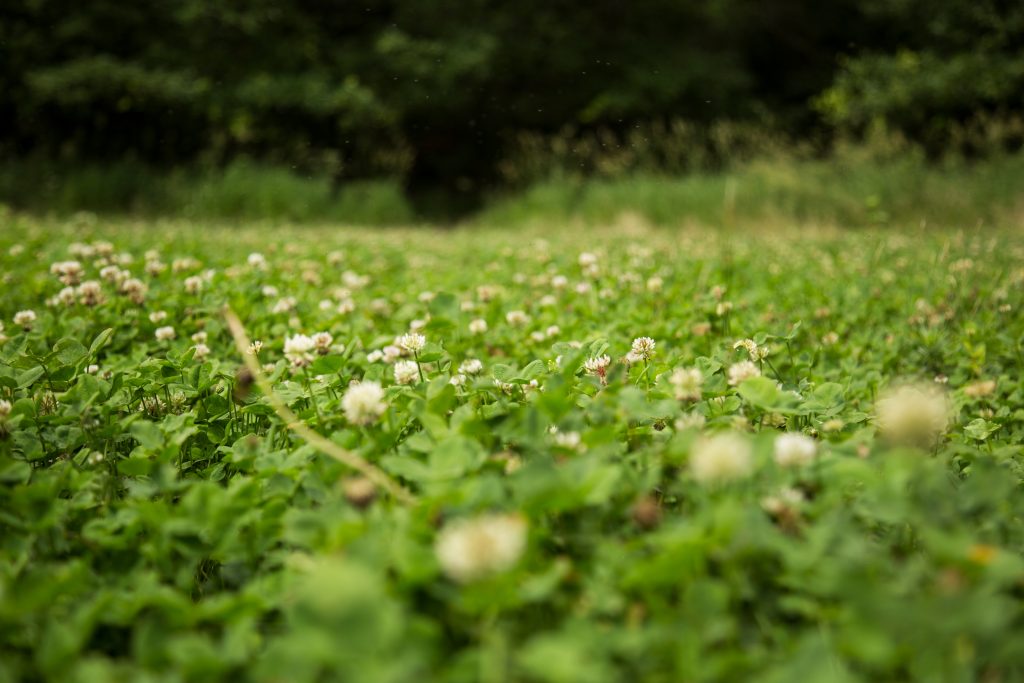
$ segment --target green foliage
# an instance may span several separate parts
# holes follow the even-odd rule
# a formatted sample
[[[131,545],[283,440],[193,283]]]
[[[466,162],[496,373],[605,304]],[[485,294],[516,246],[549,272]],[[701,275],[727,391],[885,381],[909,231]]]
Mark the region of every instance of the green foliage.
[[[837,125],[860,130],[880,124],[925,142],[933,151],[940,152],[951,142],[950,130],[977,113],[1019,114],[1024,104],[1024,8],[1019,4],[988,0],[977,2],[901,0],[897,2],[864,2],[867,17],[885,32],[907,27],[899,45],[869,49],[841,60],[833,85],[818,98],[818,108]],[[1019,134],[1006,141],[1020,145]]]
[[[0,164],[0,200],[15,208],[41,214],[71,215],[83,211],[106,215],[129,214],[145,216],[188,217],[194,219],[300,221],[333,221],[354,224],[389,225],[408,223],[413,220],[412,209],[397,182],[390,180],[353,180],[335,185],[327,175],[307,176],[290,169],[238,161],[222,169],[212,168],[170,172],[133,162],[65,166],[37,160]]]
[[[326,681],[914,681],[1017,680],[1024,676],[1024,655],[1013,637],[1024,625],[1020,594],[1024,572],[1024,388],[1020,376],[1024,320],[1017,310],[1024,246],[1017,233],[964,230],[777,231],[745,235],[626,226],[618,230],[434,231],[243,227],[217,231],[206,224],[60,222],[7,215],[0,224],[0,336],[0,681]],[[408,506],[375,492],[289,430],[245,375],[220,311],[228,303],[243,319],[276,394],[310,427],[410,487],[418,499]],[[943,390],[950,406],[927,449],[901,441],[878,398],[909,379]],[[353,382],[381,381],[386,409],[377,421],[354,423],[347,402]],[[399,385],[388,347],[412,327],[425,336],[416,373]],[[320,331],[334,339],[304,351],[293,337]],[[640,335],[657,342],[645,359],[630,343]],[[680,369],[697,370],[697,393],[686,387]]]
[[[638,221],[672,227],[689,224],[736,227],[755,231],[759,226],[807,223],[847,226],[963,225],[981,223],[1009,226],[1019,221],[1019,188],[1024,182],[1024,155],[997,155],[982,163],[951,159],[940,165],[928,164],[920,154],[895,144],[876,148],[848,147],[826,161],[767,158],[717,173],[696,173],[678,176],[641,174],[593,178],[563,176],[541,181],[520,192],[496,196],[473,220],[482,225],[520,226],[569,221],[592,225]]]

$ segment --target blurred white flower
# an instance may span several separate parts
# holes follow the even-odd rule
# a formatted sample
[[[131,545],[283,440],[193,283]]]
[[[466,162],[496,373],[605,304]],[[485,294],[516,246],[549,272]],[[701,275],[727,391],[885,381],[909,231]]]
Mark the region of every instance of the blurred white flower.
[[[695,479],[702,483],[716,483],[744,478],[750,475],[753,469],[753,459],[751,447],[746,439],[736,434],[726,433],[701,440],[694,446],[690,459],[690,470]]]
[[[476,375],[481,373],[484,368],[483,363],[477,359],[465,359],[460,365],[458,369],[459,373],[470,375]]]
[[[906,445],[929,446],[947,429],[950,417],[950,406],[946,395],[935,385],[905,385],[885,392],[876,404],[877,422],[880,432],[889,439]]]
[[[105,301],[101,284],[93,279],[82,283],[76,290],[79,302],[83,305],[88,306],[97,306]]]
[[[814,439],[801,433],[789,432],[776,436],[774,443],[774,458],[776,463],[783,467],[790,467],[806,465],[813,461],[817,453],[817,444]]]
[[[528,314],[521,310],[514,310],[508,312],[506,315],[506,320],[510,325],[517,326],[521,326],[526,324],[529,322],[530,318]]]
[[[325,355],[329,353],[333,340],[333,336],[327,331],[315,333],[312,337],[313,345],[316,351],[320,355]]]
[[[187,293],[192,294],[198,294],[203,288],[204,283],[202,278],[198,276],[189,276],[184,281],[184,287]]]
[[[61,283],[68,286],[76,285],[80,281],[83,271],[82,264],[78,261],[72,260],[52,263],[50,268],[50,272],[58,277]]]
[[[673,389],[673,393],[676,400],[680,400],[699,401],[702,395],[703,375],[699,369],[693,368],[678,368],[669,377],[669,382]]]
[[[518,562],[526,547],[527,527],[525,519],[519,515],[493,514],[470,519],[456,520],[447,524],[438,535],[435,545],[435,554],[443,572],[452,579],[461,583],[467,583],[497,573],[509,570]]]
[[[351,384],[342,399],[342,406],[346,419],[353,424],[365,425],[375,422],[385,411],[387,407],[383,400],[384,392],[380,384],[373,381],[366,381],[358,383]]]
[[[13,317],[13,323],[26,331],[31,330],[37,320],[37,314],[32,310],[23,310],[15,313]]]
[[[176,336],[176,332],[172,326],[164,326],[156,329],[155,332],[155,338],[159,341],[166,341],[173,340]]]
[[[291,337],[286,337],[284,344],[284,355],[291,363],[293,367],[300,368],[309,365],[313,359],[311,352],[315,347],[315,341],[310,337],[303,334],[298,334]]]
[[[396,384],[413,384],[418,379],[419,373],[418,365],[415,361],[409,360],[400,360],[394,364],[393,369],[394,377]]]
[[[728,384],[732,386],[737,386],[747,379],[761,376],[760,370],[752,361],[746,360],[731,365],[728,369]]]

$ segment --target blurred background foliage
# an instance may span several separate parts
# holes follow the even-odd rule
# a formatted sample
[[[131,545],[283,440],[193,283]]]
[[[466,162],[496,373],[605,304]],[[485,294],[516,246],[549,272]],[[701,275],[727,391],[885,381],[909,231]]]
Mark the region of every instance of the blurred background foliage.
[[[188,187],[191,209],[212,215],[227,212],[247,177],[272,195],[298,192],[304,199],[291,213],[333,219],[372,195],[368,221],[392,200],[399,203],[398,215],[456,215],[479,208],[484,198],[561,178],[613,178],[636,174],[674,175],[726,169],[755,158],[823,159],[851,141],[899,141],[890,151],[914,148],[929,162],[948,157],[987,158],[1018,149],[1024,136],[1024,4],[1016,0],[803,0],[605,1],[366,0],[357,4],[310,0],[237,0],[226,4],[198,0],[4,0],[0,10],[0,199],[15,205],[74,208],[65,194],[82,195],[77,208],[158,211],[179,201],[176,187]]]

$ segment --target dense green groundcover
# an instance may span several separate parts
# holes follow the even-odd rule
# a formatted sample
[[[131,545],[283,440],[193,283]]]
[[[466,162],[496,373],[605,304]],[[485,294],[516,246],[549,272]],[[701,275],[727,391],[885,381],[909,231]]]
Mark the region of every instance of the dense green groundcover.
[[[1024,240],[1010,232],[774,232],[762,235],[660,232],[629,225],[587,233],[553,227],[545,234],[260,228],[219,231],[205,225],[56,223],[1,217],[0,476],[0,681],[923,681],[1024,680],[1024,494],[1021,288],[1024,283]],[[376,466],[416,497],[398,500],[287,428],[243,367],[222,313],[227,303],[262,347],[256,356],[278,395],[312,429]]]

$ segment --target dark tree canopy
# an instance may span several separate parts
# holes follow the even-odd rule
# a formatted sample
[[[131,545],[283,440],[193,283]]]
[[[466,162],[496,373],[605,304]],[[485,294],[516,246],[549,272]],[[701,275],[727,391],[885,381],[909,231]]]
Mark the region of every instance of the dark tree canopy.
[[[7,155],[100,161],[130,158],[160,165],[229,160],[241,154],[328,171],[339,179],[382,175],[403,176],[414,186],[477,189],[491,178],[508,136],[523,131],[552,132],[565,128],[619,127],[660,119],[753,121],[798,135],[846,128],[857,131],[879,121],[909,136],[933,140],[945,125],[980,112],[1020,112],[1024,90],[1024,4],[1013,0],[833,0],[592,1],[366,0],[360,3],[317,0],[136,0],[5,0],[0,5],[0,148]]]

